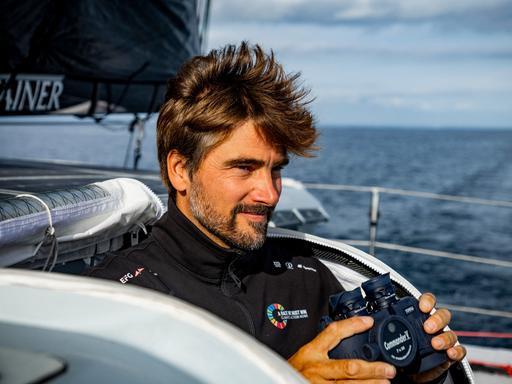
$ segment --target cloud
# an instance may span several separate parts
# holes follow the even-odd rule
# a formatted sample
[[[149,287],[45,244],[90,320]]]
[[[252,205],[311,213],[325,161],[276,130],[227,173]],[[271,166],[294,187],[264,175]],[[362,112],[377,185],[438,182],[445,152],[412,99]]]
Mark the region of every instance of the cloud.
[[[217,0],[212,2],[211,22],[208,39],[209,47],[214,48],[245,40],[262,45],[265,50],[272,48],[288,73],[300,71],[305,85],[316,99],[312,106],[320,123],[341,124],[353,122],[385,123],[402,122],[424,124],[435,122],[450,124],[510,126],[512,115],[512,38],[512,0],[294,0],[260,0],[251,2],[236,0]]]
[[[473,98],[469,95],[455,92],[444,92],[440,91],[434,92],[376,92],[360,90],[332,90],[330,91],[322,91],[318,101],[325,99],[336,100],[339,104],[354,105],[364,105],[370,107],[376,106],[398,110],[402,109],[422,111],[434,111],[453,110],[460,111],[471,110],[479,108],[478,101]]]
[[[510,127],[510,120],[512,113],[509,105],[501,95],[481,94],[476,95],[445,92],[420,93],[392,92],[384,93],[368,92],[357,90],[347,90],[339,93],[331,92],[327,95],[322,92],[313,107],[319,126],[332,125],[350,125],[350,124],[383,126],[388,125],[427,126]]]
[[[449,98],[444,95],[440,97],[432,97],[428,98],[422,97],[415,97],[399,95],[392,96],[378,97],[368,99],[368,104],[378,106],[389,108],[415,110],[426,112],[451,111],[467,111],[476,109],[479,107],[474,100],[454,98]]]
[[[395,24],[425,23],[446,29],[465,29],[481,31],[497,31],[508,32],[512,31],[512,0],[414,0],[349,0],[345,1],[333,0],[261,0],[252,2],[236,0],[217,0],[212,3],[212,12],[217,21],[228,22],[279,22],[325,24],[337,24],[353,26],[374,27],[380,27]]]
[[[254,23],[234,22],[230,24],[216,24],[210,31],[208,40],[210,47],[220,47],[228,42],[237,43],[243,39],[261,44],[265,47],[270,47],[281,55],[319,55],[343,57],[352,56],[375,58],[390,58],[410,60],[466,60],[470,59],[512,60],[512,35],[493,35],[472,33],[468,34],[447,33],[443,34],[435,33],[429,26],[407,25],[396,25],[368,32],[363,29],[337,25],[326,26],[320,25],[304,25],[289,23],[275,23],[264,26]]]

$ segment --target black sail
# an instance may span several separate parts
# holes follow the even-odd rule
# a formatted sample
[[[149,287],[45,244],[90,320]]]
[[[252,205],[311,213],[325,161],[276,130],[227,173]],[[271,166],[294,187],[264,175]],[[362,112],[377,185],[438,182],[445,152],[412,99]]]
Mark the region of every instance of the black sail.
[[[174,75],[184,61],[200,53],[202,16],[196,0],[146,0],[142,1],[100,0],[4,0],[0,5],[0,114],[40,114],[55,112],[93,115],[100,112],[151,112],[157,110],[162,101],[167,80]]]

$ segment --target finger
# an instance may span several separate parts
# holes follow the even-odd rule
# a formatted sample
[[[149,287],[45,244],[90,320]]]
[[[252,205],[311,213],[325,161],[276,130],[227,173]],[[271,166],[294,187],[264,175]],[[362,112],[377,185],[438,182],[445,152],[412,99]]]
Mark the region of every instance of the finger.
[[[314,375],[312,376],[305,376],[307,380],[310,384],[335,384],[333,383],[340,384],[354,384],[354,381],[349,379],[349,380],[342,379],[340,380],[327,380],[319,376]],[[370,379],[366,380],[357,380],[357,384],[390,384],[390,381],[386,379]]]
[[[444,308],[439,309],[425,321],[424,325],[424,329],[427,333],[432,334],[438,332],[444,328],[448,325],[451,319],[451,312]]]
[[[419,306],[421,311],[425,313],[430,313],[431,311],[434,307],[436,303],[436,299],[434,295],[431,293],[425,293],[420,296],[419,301]]]
[[[343,320],[334,322],[330,324],[310,342],[312,348],[318,351],[323,351],[327,352],[335,347],[340,341],[353,335],[364,331],[370,328],[373,324],[373,320],[371,317],[363,316],[358,316]]]
[[[329,360],[315,365],[315,372],[324,378],[329,379],[392,379],[396,374],[396,370],[392,365],[382,362],[370,362],[354,359],[341,359],[339,360]]]
[[[432,338],[432,345],[434,349],[439,350],[446,350],[454,346],[455,345],[457,341],[457,337],[455,333],[451,331],[446,331],[448,332],[443,332],[443,333]]]
[[[464,346],[460,345],[451,348],[447,350],[448,357],[452,360],[455,361],[459,361],[463,359],[466,355],[467,352]]]

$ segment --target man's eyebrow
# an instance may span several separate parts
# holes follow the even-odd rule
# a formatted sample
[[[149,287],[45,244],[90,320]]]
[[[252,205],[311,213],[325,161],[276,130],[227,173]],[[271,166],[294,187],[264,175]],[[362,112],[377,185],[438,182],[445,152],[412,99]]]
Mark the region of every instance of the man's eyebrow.
[[[264,165],[264,161],[252,158],[236,158],[234,159],[228,160],[223,164],[227,167],[246,166],[260,166]]]
[[[259,167],[264,165],[266,163],[262,160],[251,158],[235,158],[237,159],[226,160],[228,161],[224,162],[224,166],[228,168],[230,167],[245,166],[254,166]],[[287,165],[289,163],[289,159],[286,157],[281,160],[277,162],[274,166],[279,166],[283,167]]]

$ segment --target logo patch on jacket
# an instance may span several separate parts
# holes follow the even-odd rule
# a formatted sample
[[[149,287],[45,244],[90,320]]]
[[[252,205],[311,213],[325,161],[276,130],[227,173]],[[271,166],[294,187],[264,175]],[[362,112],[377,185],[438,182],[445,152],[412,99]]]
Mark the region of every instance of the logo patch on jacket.
[[[282,305],[277,303],[273,303],[268,306],[266,312],[269,320],[276,328],[281,329],[285,328],[289,320],[300,319],[308,318],[308,314],[306,309],[292,310],[286,310]]]
[[[317,269],[314,268],[300,263],[295,265],[291,262],[287,262],[283,263],[279,261],[273,261],[273,267],[278,269],[282,269],[286,268],[288,270],[300,269],[311,272],[317,273]]]
[[[121,277],[119,280],[122,284],[125,284],[130,280],[139,276],[143,273],[144,269],[143,267],[139,267],[132,273],[128,272],[128,273]]]

